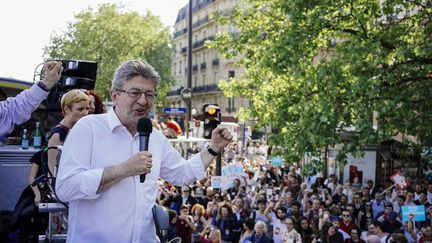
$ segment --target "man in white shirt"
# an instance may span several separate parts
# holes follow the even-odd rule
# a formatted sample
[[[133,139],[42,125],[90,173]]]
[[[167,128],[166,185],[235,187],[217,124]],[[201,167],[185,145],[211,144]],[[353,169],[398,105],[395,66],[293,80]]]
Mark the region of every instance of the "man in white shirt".
[[[178,186],[187,184],[205,177],[205,170],[219,152],[224,147],[231,141],[232,137],[226,128],[219,127],[214,130],[208,147],[186,162],[173,147],[167,138],[154,129],[150,136],[148,152],[139,152],[139,137],[137,131],[137,123],[139,119],[148,115],[153,105],[156,94],[156,86],[160,79],[159,75],[149,64],[139,61],[127,61],[116,70],[112,83],[111,97],[116,106],[106,114],[90,116],[80,120],[70,132],[63,148],[56,184],[57,194],[60,200],[69,202],[67,242],[157,242],[155,228],[151,210],[157,195],[157,181],[159,177]],[[144,183],[140,183],[140,174],[147,174]]]

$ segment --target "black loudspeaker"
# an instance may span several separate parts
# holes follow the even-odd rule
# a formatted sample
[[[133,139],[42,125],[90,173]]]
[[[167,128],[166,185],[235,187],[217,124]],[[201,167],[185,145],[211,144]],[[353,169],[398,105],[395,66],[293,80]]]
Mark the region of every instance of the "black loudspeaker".
[[[83,89],[90,90],[94,89],[95,85],[95,80],[93,79],[78,77],[77,77],[66,76],[61,78],[61,83],[63,90],[68,90],[78,88]]]
[[[81,89],[92,90],[95,88],[95,84],[97,73],[97,63],[92,61],[74,60],[56,60],[62,62],[63,68],[62,74],[60,80],[50,91],[47,97],[43,103],[48,110],[53,111],[61,111],[61,107],[60,102],[63,94],[72,89]]]
[[[63,65],[63,69],[62,76],[77,77],[89,79],[94,81],[96,80],[97,70],[97,63],[95,62],[90,61],[74,60],[59,60],[61,61]]]

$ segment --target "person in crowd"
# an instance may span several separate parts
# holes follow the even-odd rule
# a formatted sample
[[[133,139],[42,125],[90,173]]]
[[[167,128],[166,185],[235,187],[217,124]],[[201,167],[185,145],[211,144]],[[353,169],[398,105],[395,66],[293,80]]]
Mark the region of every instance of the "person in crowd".
[[[397,201],[393,203],[393,211],[398,212],[396,213],[401,213],[401,207],[405,205],[406,197],[403,195],[398,195],[397,197]]]
[[[207,188],[206,186],[205,192],[205,196],[202,198],[201,203],[205,208],[206,210],[207,208],[208,202],[209,202],[213,201],[214,191],[213,187],[209,186]]]
[[[367,186],[369,193],[369,195],[374,196],[376,195],[377,191],[376,186],[375,188],[375,184],[373,180],[368,180],[367,182]]]
[[[283,207],[278,207],[276,210],[276,217],[272,217],[272,221],[271,223],[273,232],[272,237],[274,243],[280,243],[282,242],[282,238],[287,227],[286,224],[287,213],[287,209]]]
[[[419,235],[418,237],[419,232],[417,229],[416,224],[415,226],[414,216],[413,214],[409,214],[408,219],[408,221],[403,222],[403,225],[400,230],[408,241],[409,242],[417,242]]]
[[[219,206],[222,205],[223,199],[220,193],[219,192],[215,192],[213,196],[213,197],[212,201],[208,202],[208,204],[206,210],[207,217],[209,222],[213,222],[217,216],[219,210]]]
[[[207,225],[204,229],[200,236],[200,243],[222,243],[221,234],[220,230],[209,225]]]
[[[212,224],[213,225],[214,225],[221,231],[221,235],[223,242],[232,242],[233,240],[233,230],[235,227],[235,219],[234,219],[232,210],[231,206],[227,203],[224,203],[220,206],[219,211],[217,217]]]
[[[179,124],[174,120],[172,116],[168,116],[167,118],[166,125],[166,136],[169,138],[176,138],[180,135],[182,134],[182,130]]]
[[[233,242],[237,242],[240,239],[241,233],[243,229],[243,224],[246,219],[250,214],[250,211],[245,208],[245,204],[247,203],[246,198],[244,195],[240,195],[232,202],[234,202],[233,213],[233,215],[235,219],[235,226],[233,230]]]
[[[383,212],[385,208],[385,201],[383,201],[383,197],[380,192],[376,192],[374,195],[375,197],[376,198],[371,201],[372,205],[372,207],[374,218],[374,219],[378,219],[377,218],[380,212]]]
[[[192,214],[192,220],[196,228],[192,234],[193,240],[193,242],[199,242],[201,234],[207,226],[208,224],[206,218],[204,217],[205,215],[205,211],[204,207],[200,204],[195,204],[192,208],[191,210]]]
[[[416,206],[416,204],[414,202],[414,193],[410,191],[408,191],[408,193],[406,195],[406,199],[404,205],[407,206]]]
[[[422,185],[418,184],[416,186],[415,184],[414,195],[414,200],[418,200],[422,191],[423,191],[422,189]]]
[[[355,226],[352,218],[351,213],[349,210],[346,209],[342,211],[342,218],[339,222],[339,228],[347,234],[349,235],[351,231],[351,229]]]
[[[70,130],[80,119],[88,114],[89,103],[89,99],[87,95],[82,91],[78,89],[73,89],[64,94],[61,99],[61,106],[63,117],[59,124],[50,130],[47,135],[48,147],[53,146],[63,145]],[[55,168],[57,164],[59,150],[53,149],[48,149],[48,167],[51,174],[55,177],[56,173]]]
[[[316,236],[316,234],[312,229],[310,226],[306,217],[302,217],[297,220],[298,223],[297,230],[301,236],[302,240],[307,243],[311,242]]]
[[[243,223],[243,229],[244,229],[241,234],[241,236],[238,242],[240,243],[244,243],[247,238],[251,236],[254,232],[255,222],[255,220],[251,218],[246,218]]]
[[[90,101],[89,106],[89,114],[101,114],[106,112],[105,107],[103,103],[101,98],[97,92],[93,90],[90,90],[85,93],[89,96]]]
[[[350,238],[345,240],[344,242],[347,243],[365,243],[365,241],[361,239],[360,238],[360,229],[357,227],[352,227],[350,231]]]
[[[378,221],[375,220],[371,222],[368,227],[369,227],[369,230],[370,234],[378,236],[382,243],[383,242],[388,242],[388,240],[390,237],[390,235],[389,234],[382,231],[382,224]]]
[[[333,193],[332,200],[335,204],[339,204],[341,200],[341,197],[344,196],[343,190],[344,192],[344,187],[342,185],[338,185],[335,190],[335,193]]]
[[[394,212],[393,209],[393,204],[390,202],[386,202],[385,205],[384,211],[383,211],[379,213],[378,214],[376,218],[379,222],[383,222],[384,220],[388,219],[388,216],[390,212]]]
[[[372,198],[371,199],[372,195],[370,193],[369,188],[367,187],[365,187],[362,189],[361,196],[362,201],[370,201]]]
[[[354,209],[353,218],[356,218],[354,219],[358,220],[359,213],[363,210],[363,203],[361,199],[361,194],[358,192],[353,195],[353,200],[352,204]],[[360,221],[356,221],[357,223]]]
[[[205,187],[203,186],[195,186],[193,192],[194,190],[194,198],[196,199],[196,203],[198,203],[203,206],[204,210],[207,203],[206,199],[204,202],[205,195],[204,194]]]
[[[417,205],[424,205],[425,209],[428,209],[431,205],[427,199],[427,195],[425,191],[422,191],[418,193],[418,199],[413,202]]]
[[[389,211],[386,215],[385,220],[382,221],[382,231],[390,234],[397,232],[402,226],[402,224],[397,220],[398,214],[393,211]]]
[[[376,235],[369,235],[368,237],[367,235],[366,243],[379,243],[384,242]]]
[[[299,208],[301,207],[299,203],[297,201],[293,201],[295,202],[292,202],[290,211],[287,214],[287,216],[294,218],[296,220],[303,216],[303,211]]]
[[[427,187],[427,196],[429,203],[431,203],[432,205],[432,183],[430,183]]]
[[[328,188],[330,189],[332,195],[334,195],[336,192],[336,188],[338,184],[338,180],[335,174],[330,174],[328,178],[324,181],[324,185]]]
[[[432,226],[427,226],[423,228],[422,229],[422,233],[420,238],[419,239],[419,243],[421,243],[432,242]]]
[[[176,226],[178,218],[177,216],[177,212],[173,210],[169,209],[171,210],[168,210],[169,221],[169,225],[168,232],[167,240],[170,241],[177,237],[178,233],[177,232],[177,228]]]
[[[333,198],[330,192],[330,189],[326,188],[321,189],[320,200],[324,202],[329,201],[333,202]]]
[[[196,230],[196,227],[193,222],[192,216],[189,215],[189,210],[190,210],[188,205],[182,205],[180,208],[180,212],[177,220],[176,225],[178,237],[180,237],[183,243],[184,242],[192,242],[192,232]]]
[[[392,243],[403,243],[416,242],[414,241],[409,241],[403,234],[399,233],[393,233],[389,239],[389,242]]]
[[[267,228],[266,223],[260,220],[257,220],[254,227],[254,232],[249,237],[245,237],[247,238],[242,242],[249,243],[249,242],[256,243],[270,243],[271,241],[271,240],[267,235]]]
[[[64,202],[69,202],[68,229],[67,240],[71,242],[156,242],[157,239],[151,211],[157,196],[157,185],[159,177],[177,186],[181,186],[204,178],[206,169],[223,148],[231,142],[232,136],[226,127],[217,127],[212,133],[212,137],[205,149],[188,161],[184,160],[165,137],[160,132],[152,132],[149,141],[149,151],[139,151],[139,137],[137,131],[137,124],[139,119],[148,115],[152,108],[156,97],[156,87],[160,80],[159,74],[148,63],[141,61],[134,60],[123,63],[116,71],[112,83],[111,96],[115,106],[107,113],[96,116],[86,116],[77,123],[69,134],[63,148],[56,184],[57,197]],[[144,183],[140,183],[140,177],[146,174]],[[121,206],[117,203],[121,200]]]
[[[337,230],[334,225],[330,222],[325,222],[320,232],[322,233],[318,236],[319,237],[312,240],[312,243],[318,242],[327,243],[335,243],[344,242],[342,234],[339,232]],[[319,238],[322,241],[318,241]]]
[[[353,180],[353,181],[352,185],[355,191],[360,191],[362,187],[362,184],[359,177],[357,176],[355,176]]]
[[[296,231],[295,226],[295,221],[293,220],[294,219],[289,217],[285,219],[286,228],[283,233],[282,240],[282,242],[287,243],[302,243],[302,239],[300,234]]]
[[[341,234],[343,240],[350,238],[349,234],[345,232],[345,231],[340,228],[340,222],[341,220],[339,216],[337,215],[335,216],[330,216],[330,223],[331,221],[333,225],[335,230],[339,233]]]
[[[269,203],[268,208],[267,205],[267,200],[264,198],[259,198],[257,201],[257,210],[254,210],[251,214],[251,216],[254,220],[259,221],[266,223],[266,229],[268,229],[269,228],[272,217],[270,213],[270,210],[274,207],[274,203],[272,202]]]
[[[189,205],[190,209],[191,208],[197,203],[197,200],[190,194],[191,190],[189,186],[185,185],[181,187],[181,195],[178,195],[174,198],[173,199],[174,205],[172,209],[176,210],[178,213],[180,210],[180,206],[183,205]]]
[[[0,137],[13,131],[14,126],[21,124],[30,119],[31,114],[47,96],[51,88],[55,86],[58,81],[60,80],[63,69],[61,62],[53,61],[49,61],[44,64],[45,78],[41,81],[35,84],[29,89],[23,91],[15,97],[11,97],[5,100],[0,102]]]

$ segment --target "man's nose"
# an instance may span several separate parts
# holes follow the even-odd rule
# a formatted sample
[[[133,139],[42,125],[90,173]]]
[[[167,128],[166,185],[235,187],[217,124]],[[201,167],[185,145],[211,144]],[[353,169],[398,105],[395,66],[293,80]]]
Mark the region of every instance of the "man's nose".
[[[146,96],[145,93],[140,93],[142,94],[138,97],[137,102],[137,103],[141,104],[145,105],[143,104],[147,104]]]

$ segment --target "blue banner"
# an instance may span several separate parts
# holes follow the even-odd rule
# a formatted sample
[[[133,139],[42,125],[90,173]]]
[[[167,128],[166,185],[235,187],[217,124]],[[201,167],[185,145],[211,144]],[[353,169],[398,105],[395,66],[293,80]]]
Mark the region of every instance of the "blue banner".
[[[414,221],[424,221],[426,220],[425,209],[424,205],[420,205],[418,206],[403,206],[401,207],[402,211],[402,221],[404,222],[408,221],[410,213],[414,215]]]

